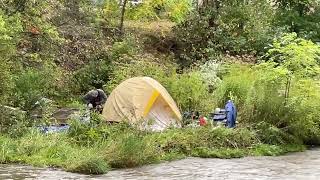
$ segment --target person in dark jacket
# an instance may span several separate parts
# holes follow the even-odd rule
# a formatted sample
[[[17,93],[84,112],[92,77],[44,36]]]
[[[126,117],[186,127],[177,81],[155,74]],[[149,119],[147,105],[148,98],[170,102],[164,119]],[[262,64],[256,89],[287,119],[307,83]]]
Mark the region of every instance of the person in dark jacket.
[[[93,109],[91,108],[101,111],[107,99],[107,96],[104,91],[100,89],[95,89],[97,90],[92,90],[87,93],[83,98],[83,99],[86,104],[88,108]]]
[[[227,127],[230,128],[234,128],[236,125],[237,111],[235,106],[233,102],[231,101],[233,100],[228,100],[228,101],[225,106],[225,108],[227,115]]]

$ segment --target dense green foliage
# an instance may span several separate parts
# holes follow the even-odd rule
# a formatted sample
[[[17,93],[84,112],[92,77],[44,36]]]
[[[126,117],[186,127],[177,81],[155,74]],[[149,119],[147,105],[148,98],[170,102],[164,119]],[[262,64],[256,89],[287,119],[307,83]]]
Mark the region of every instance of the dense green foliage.
[[[192,8],[191,0],[144,0],[142,4],[134,5],[132,3],[128,3],[128,7],[126,14],[126,18],[132,20],[141,20],[146,21],[159,19],[164,18],[168,18],[175,22],[179,22],[183,21],[185,17],[189,12]],[[109,18],[118,18],[120,15],[120,11],[119,0],[106,0],[105,5],[104,11],[104,15]],[[115,19],[111,19],[112,22]]]
[[[295,32],[301,37],[310,39],[314,41],[319,41],[319,21],[315,20],[319,17],[319,2],[314,0],[302,1],[292,1],[280,0],[273,3],[261,0],[245,1],[240,0],[218,1],[212,0],[197,11],[193,12],[185,21],[177,26],[175,32],[179,46],[177,54],[181,64],[185,66],[198,61],[205,61],[211,58],[215,58],[220,53],[236,55],[243,55],[247,54],[262,55],[268,50],[268,46],[273,40],[283,33],[288,33]]]
[[[261,122],[266,122],[289,133],[299,138],[307,143],[318,144],[320,139],[319,105],[315,103],[320,100],[319,81],[317,78],[319,75],[319,47],[311,42],[300,39],[294,39],[295,34],[284,37],[281,42],[275,41],[272,49],[269,50],[267,63],[261,63],[252,67],[242,66],[234,66],[230,67],[228,75],[225,76],[215,95],[220,104],[224,103],[228,98],[235,99],[241,113],[241,120],[252,123],[258,124]]]

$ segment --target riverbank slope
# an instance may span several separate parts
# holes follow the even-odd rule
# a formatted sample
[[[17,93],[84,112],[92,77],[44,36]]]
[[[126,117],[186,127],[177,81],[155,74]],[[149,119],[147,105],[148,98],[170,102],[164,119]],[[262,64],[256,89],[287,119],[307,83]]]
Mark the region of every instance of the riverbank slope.
[[[304,151],[306,147],[293,139],[290,139],[275,132],[269,137],[275,140],[273,144],[266,144],[262,141],[259,132],[245,128],[229,129],[218,127],[207,127],[176,129],[171,129],[161,133],[144,132],[136,130],[123,124],[120,125],[110,126],[105,125],[82,134],[80,129],[89,128],[79,126],[67,133],[43,135],[33,130],[24,136],[19,138],[11,138],[4,136],[0,136],[0,163],[10,163],[26,164],[41,167],[57,167],[67,171],[88,174],[102,174],[112,169],[136,167],[142,165],[185,158],[190,156],[208,158],[238,158],[246,156],[274,156],[284,154],[289,152]]]

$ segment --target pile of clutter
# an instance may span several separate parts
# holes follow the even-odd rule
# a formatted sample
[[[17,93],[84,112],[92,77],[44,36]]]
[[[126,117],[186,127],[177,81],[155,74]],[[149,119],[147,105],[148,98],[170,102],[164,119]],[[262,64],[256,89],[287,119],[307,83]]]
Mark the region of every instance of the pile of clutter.
[[[209,119],[202,115],[199,115],[199,112],[188,112],[184,113],[184,119],[190,119],[191,121],[192,122],[189,121],[186,123],[188,127],[192,127],[203,126],[207,125],[209,123],[219,126],[225,126],[229,128],[235,128],[236,124],[237,112],[236,108],[234,104],[230,99],[225,105],[225,109],[217,108],[213,111],[215,112],[209,114]]]

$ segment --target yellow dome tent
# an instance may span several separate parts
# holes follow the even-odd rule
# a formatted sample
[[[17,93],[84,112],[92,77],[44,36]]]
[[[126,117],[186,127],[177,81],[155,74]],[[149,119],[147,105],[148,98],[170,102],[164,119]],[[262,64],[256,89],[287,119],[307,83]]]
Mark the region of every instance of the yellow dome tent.
[[[144,129],[148,129],[156,131],[160,131],[165,129],[171,126],[180,127],[182,117],[180,112],[177,107],[175,102],[167,91],[160,83],[153,79],[149,77],[136,77],[127,80],[123,82],[114,89],[108,98],[103,110],[102,115],[107,121],[116,122],[127,121],[131,124],[138,124],[140,128]]]

